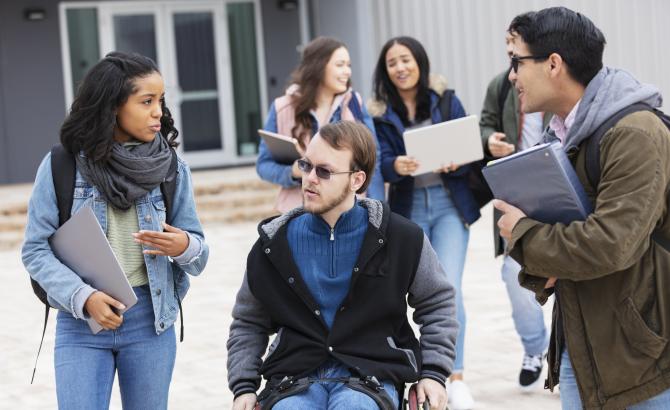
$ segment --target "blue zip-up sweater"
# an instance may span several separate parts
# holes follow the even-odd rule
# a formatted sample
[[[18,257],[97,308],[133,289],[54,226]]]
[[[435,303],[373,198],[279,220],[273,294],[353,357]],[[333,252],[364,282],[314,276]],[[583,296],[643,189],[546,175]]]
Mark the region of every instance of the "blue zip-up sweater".
[[[367,228],[368,214],[366,209],[356,203],[352,209],[342,214],[332,229],[320,216],[309,213],[304,214],[291,220],[288,225],[287,238],[294,259],[305,283],[320,308],[320,313],[330,329],[337,311],[349,290],[352,271],[358,257]]]
[[[409,218],[411,217],[414,180],[413,176],[402,176],[396,173],[393,164],[397,156],[406,155],[406,150],[403,138],[405,128],[398,114],[384,102],[372,101],[368,105],[368,110],[373,117],[381,150],[381,171],[385,181],[390,183],[388,200],[391,210]],[[481,216],[478,205],[468,185],[469,165],[462,165],[457,171],[441,175],[444,187],[448,190],[464,224],[472,224]],[[451,101],[450,118],[444,120],[440,111],[440,101],[443,94],[431,89],[431,122],[434,124],[467,116],[459,99],[454,94]]]

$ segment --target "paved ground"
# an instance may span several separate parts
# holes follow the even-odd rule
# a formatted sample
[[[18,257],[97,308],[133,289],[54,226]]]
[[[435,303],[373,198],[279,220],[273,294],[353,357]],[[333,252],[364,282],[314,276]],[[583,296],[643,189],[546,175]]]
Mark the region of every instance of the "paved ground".
[[[229,408],[233,397],[227,388],[225,347],[234,297],[242,277],[246,255],[255,238],[255,224],[246,224],[204,226],[211,249],[210,263],[202,276],[193,280],[191,291],[185,302],[186,341],[179,346],[170,399],[170,409],[211,409]],[[552,410],[560,408],[558,394],[539,389],[531,394],[520,394],[515,385],[522,358],[522,349],[513,327],[509,305],[499,271],[500,260],[492,259],[491,210],[486,208],[482,219],[473,226],[464,281],[464,291],[468,320],[466,343],[466,379],[477,402],[476,409]],[[34,385],[29,384],[42,326],[42,308],[32,294],[28,279],[20,260],[20,252],[16,250],[0,252],[3,269],[0,273],[0,298],[3,308],[0,329],[0,409],[56,409],[53,368],[54,320],[50,321]],[[115,388],[111,408],[121,409],[118,392]],[[548,320],[551,307],[545,306],[545,316]]]

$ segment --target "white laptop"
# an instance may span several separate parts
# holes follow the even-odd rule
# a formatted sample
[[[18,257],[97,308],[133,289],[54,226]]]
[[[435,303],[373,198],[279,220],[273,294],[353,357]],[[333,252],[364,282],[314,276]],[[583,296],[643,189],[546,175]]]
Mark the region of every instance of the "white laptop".
[[[74,215],[53,234],[49,240],[52,250],[59,260],[82,278],[84,282],[116,299],[126,306],[126,310],[137,303],[137,298],[114,254],[108,241],[91,208],[85,206]],[[93,318],[87,320],[92,332],[96,334],[103,329]],[[132,236],[127,239],[133,241]]]
[[[408,131],[403,134],[407,155],[413,157],[419,162],[419,166],[413,175],[417,175],[434,171],[440,168],[452,164],[461,165],[483,159],[484,155],[477,116],[473,115]]]
[[[300,154],[296,148],[296,139],[276,133],[259,129],[258,132],[265,142],[273,157],[277,162],[285,164],[291,164],[296,160],[300,158]]]

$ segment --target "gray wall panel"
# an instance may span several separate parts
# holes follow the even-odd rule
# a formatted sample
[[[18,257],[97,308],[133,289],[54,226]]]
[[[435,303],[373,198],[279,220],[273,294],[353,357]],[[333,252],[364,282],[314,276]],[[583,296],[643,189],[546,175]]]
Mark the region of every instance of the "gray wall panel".
[[[371,86],[371,77],[374,55],[377,48],[370,38],[372,33],[369,29],[372,16],[372,4],[365,0],[340,0],[336,1],[324,0],[313,0],[311,4],[313,9],[312,29],[316,36],[330,36],[338,38],[346,44],[352,61],[352,81],[354,89],[367,97]]]
[[[398,35],[411,35],[422,41],[429,54],[433,72],[444,74],[463,102],[468,112],[479,114],[487,84],[494,75],[505,69],[508,64],[504,50],[504,33],[511,19],[519,13],[556,5],[562,5],[584,13],[603,31],[608,42],[604,57],[606,65],[623,68],[631,72],[641,81],[651,83],[659,87],[664,95],[670,98],[670,77],[663,68],[670,66],[670,54],[664,49],[664,41],[670,37],[670,26],[664,23],[670,13],[670,2],[661,0],[640,0],[633,2],[625,0],[567,0],[557,1],[535,0],[426,0],[409,2],[404,0],[371,0],[374,4],[373,26],[376,33],[372,36],[377,51],[388,38]]]
[[[10,166],[8,156],[8,148],[7,150],[8,139],[6,129],[6,120],[5,122],[6,111],[4,101],[5,97],[3,91],[3,66],[2,62],[3,48],[3,40],[2,29],[0,28],[0,184],[9,180],[9,172]],[[5,14],[3,3],[0,3],[0,27],[2,26],[3,17]]]
[[[3,40],[0,57],[2,76],[0,80],[4,103],[4,118],[3,125],[6,141],[5,151],[8,175],[0,181],[10,183],[31,181],[34,177],[39,162],[50,147],[58,141],[58,132],[64,116],[63,102],[64,98],[62,69],[61,67],[57,1],[36,0],[29,3],[19,0],[3,0],[0,15],[0,36]],[[23,18],[24,8],[40,8],[46,10],[46,18],[41,21],[28,21]]]
[[[266,67],[266,77],[269,102],[282,95],[287,84],[291,73],[300,60],[300,54],[298,50],[301,41],[298,10],[283,11],[279,9],[277,0],[261,0],[261,7],[263,26],[263,40],[265,49]]]

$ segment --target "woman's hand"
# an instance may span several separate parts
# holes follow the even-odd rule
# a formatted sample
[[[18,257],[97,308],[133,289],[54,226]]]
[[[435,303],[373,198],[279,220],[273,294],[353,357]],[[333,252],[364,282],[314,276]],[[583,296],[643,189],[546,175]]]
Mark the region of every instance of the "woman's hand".
[[[302,177],[302,173],[297,164],[297,159],[292,165],[291,173],[293,178],[296,179],[301,179]],[[300,145],[297,139],[293,138],[293,140],[295,147],[299,154],[301,158],[304,157],[305,151]]]
[[[89,296],[84,305],[84,308],[87,313],[91,317],[106,330],[115,330],[123,323],[123,316],[115,312],[113,308],[120,310],[125,309],[125,305],[101,291],[96,291]]]
[[[405,176],[406,175],[410,175],[414,173],[420,164],[412,157],[404,155],[402,156],[397,156],[394,162],[394,169],[397,174]]]
[[[167,224],[163,222],[164,231],[162,232],[143,230],[132,234],[136,242],[140,244],[155,249],[147,249],[142,252],[145,254],[167,256],[173,257],[181,255],[188,247],[189,243],[189,238],[185,231]]]
[[[436,173],[447,173],[456,171],[461,166],[454,164],[453,161],[450,165],[444,166],[434,171]]]
[[[292,165],[291,170],[291,174],[294,179],[301,179],[303,175],[302,176],[302,172],[300,169],[298,165],[298,160],[296,160]]]

